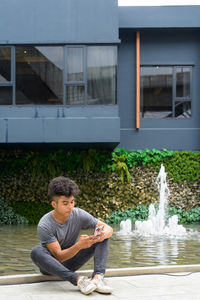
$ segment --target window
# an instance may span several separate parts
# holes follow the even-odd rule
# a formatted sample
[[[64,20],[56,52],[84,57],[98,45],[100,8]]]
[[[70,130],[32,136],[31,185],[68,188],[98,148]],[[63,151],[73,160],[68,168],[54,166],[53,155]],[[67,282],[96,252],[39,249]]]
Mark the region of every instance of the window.
[[[113,46],[98,46],[78,47],[71,46],[73,47],[67,47],[66,56],[66,66],[67,70],[66,75],[66,96],[67,104],[72,105],[81,105],[85,104],[90,105],[108,105],[116,103],[116,84],[117,62],[117,47]]]
[[[141,114],[142,118],[156,119],[171,118],[191,118],[191,86],[192,66],[141,66]]]
[[[11,105],[12,103],[12,97],[13,85],[11,73],[12,65],[11,67],[12,48],[10,47],[0,47],[0,105]]]
[[[37,47],[16,47],[16,104],[62,104],[63,98],[63,47],[47,47],[39,46]]]
[[[93,104],[115,104],[116,100],[116,76],[117,56],[116,47],[105,46],[103,47],[92,46],[88,48],[87,71],[87,88],[88,104],[92,105]]]
[[[175,104],[174,102],[175,109],[174,113],[176,118],[191,118],[191,87],[191,67],[175,67],[175,83],[176,91],[175,100]]]
[[[24,46],[0,47],[0,105],[78,105],[112,105],[116,103],[117,59],[117,46],[45,46]]]
[[[85,70],[86,48],[84,47],[79,46],[75,47],[74,46],[72,47],[66,47],[66,103],[69,105],[84,105],[85,103]]]

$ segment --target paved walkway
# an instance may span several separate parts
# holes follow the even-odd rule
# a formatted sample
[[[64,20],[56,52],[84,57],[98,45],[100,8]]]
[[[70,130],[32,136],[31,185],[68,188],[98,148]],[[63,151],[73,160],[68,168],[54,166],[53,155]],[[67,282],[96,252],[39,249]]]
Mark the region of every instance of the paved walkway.
[[[104,295],[94,292],[88,296],[81,294],[79,290],[68,282],[60,281],[34,283],[11,285],[0,285],[0,299],[5,300],[79,300],[89,298],[89,299],[110,300],[118,299],[129,300],[200,300],[200,272],[194,273],[179,273],[168,275],[164,274],[160,275],[138,275],[134,276],[112,277],[106,278],[107,282],[114,288],[114,293],[111,295]]]

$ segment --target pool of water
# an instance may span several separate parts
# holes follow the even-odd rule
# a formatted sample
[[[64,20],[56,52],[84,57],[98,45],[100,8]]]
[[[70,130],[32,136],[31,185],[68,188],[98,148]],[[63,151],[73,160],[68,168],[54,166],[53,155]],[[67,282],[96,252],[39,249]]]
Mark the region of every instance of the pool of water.
[[[187,233],[186,237],[179,238],[145,237],[120,238],[116,233],[119,229],[119,225],[113,226],[114,232],[110,242],[110,255],[108,261],[107,268],[134,267],[143,267],[159,265],[194,264],[200,264],[200,224],[195,224],[187,226]],[[26,225],[20,225],[16,226],[0,226],[0,276],[7,275],[33,273],[39,273],[38,269],[32,262],[30,258],[30,251],[33,246],[40,243],[39,242],[36,231],[36,226]],[[81,269],[93,269],[93,261],[91,260]]]

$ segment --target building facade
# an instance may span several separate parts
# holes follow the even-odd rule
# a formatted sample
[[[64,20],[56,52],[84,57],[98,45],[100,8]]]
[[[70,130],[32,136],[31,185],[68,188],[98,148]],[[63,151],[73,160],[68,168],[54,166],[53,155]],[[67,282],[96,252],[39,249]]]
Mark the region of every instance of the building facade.
[[[157,148],[157,149],[200,150],[200,6],[146,7],[118,7],[116,0],[62,0],[58,2],[54,0],[33,1],[25,0],[1,1],[0,20],[0,147],[38,146],[43,147],[59,146],[66,147],[90,147],[113,148],[117,146],[132,149]]]

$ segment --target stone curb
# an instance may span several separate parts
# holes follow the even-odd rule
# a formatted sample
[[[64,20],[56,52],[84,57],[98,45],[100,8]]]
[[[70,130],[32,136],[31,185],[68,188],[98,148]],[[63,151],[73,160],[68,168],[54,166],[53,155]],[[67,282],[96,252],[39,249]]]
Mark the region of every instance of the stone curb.
[[[126,276],[140,275],[153,274],[177,273],[180,272],[200,272],[200,264],[196,265],[187,265],[165,266],[161,266],[145,267],[129,268],[111,269],[107,269],[105,276],[109,277]],[[22,274],[20,275],[19,275],[0,276],[0,285],[9,285],[31,283],[41,282],[48,281],[58,281],[62,280],[58,277],[39,274]],[[82,270],[78,272],[80,275],[90,276],[93,271],[91,270]]]

